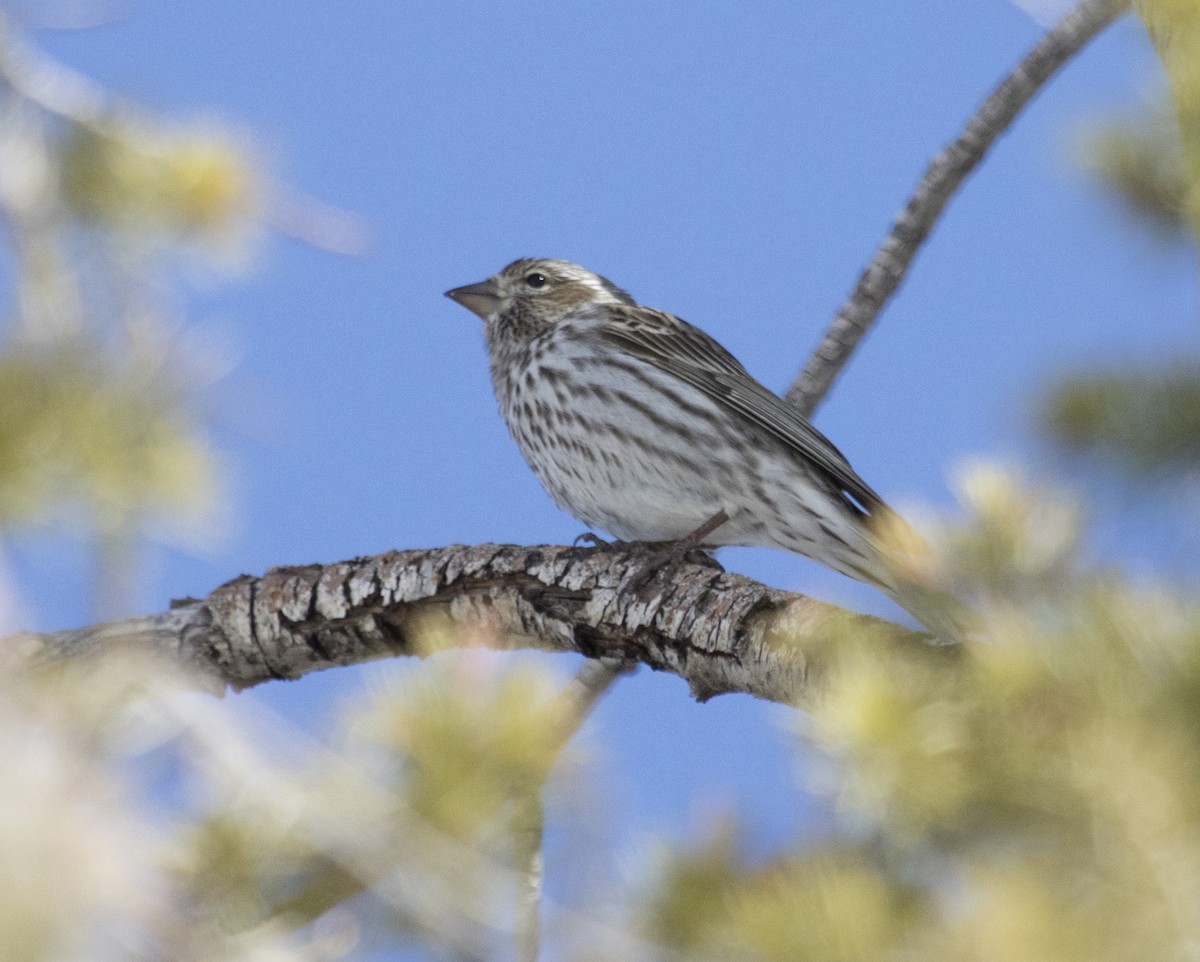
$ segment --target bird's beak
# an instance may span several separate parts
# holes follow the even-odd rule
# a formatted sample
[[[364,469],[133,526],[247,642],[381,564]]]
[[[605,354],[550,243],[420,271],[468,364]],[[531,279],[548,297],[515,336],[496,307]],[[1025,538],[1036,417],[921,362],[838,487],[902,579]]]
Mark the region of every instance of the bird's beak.
[[[486,321],[498,309],[500,302],[500,296],[494,281],[490,279],[485,281],[460,287],[448,291],[444,294]]]

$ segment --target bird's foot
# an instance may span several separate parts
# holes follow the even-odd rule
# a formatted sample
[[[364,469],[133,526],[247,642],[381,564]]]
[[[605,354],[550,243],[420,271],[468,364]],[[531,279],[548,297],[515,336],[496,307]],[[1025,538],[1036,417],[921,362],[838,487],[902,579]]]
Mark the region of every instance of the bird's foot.
[[[572,547],[580,547],[584,545],[597,548],[609,546],[613,543],[602,538],[593,532],[587,531],[577,536],[572,543]]]
[[[632,575],[623,587],[622,592],[638,592],[663,576],[669,577],[672,571],[683,565],[695,565],[713,569],[718,572],[724,572],[724,568],[711,552],[702,548],[686,538],[668,542],[633,542],[626,544],[637,563]]]
[[[671,565],[687,563],[714,568],[722,573],[725,568],[713,557],[712,550],[704,547],[707,538],[729,520],[729,516],[724,510],[720,510],[696,529],[684,537],[672,542],[660,543],[667,555],[666,562]]]
[[[705,539],[728,520],[727,513],[720,511],[688,535],[673,541],[607,541],[592,532],[585,532],[574,539],[573,547],[589,546],[597,550],[611,549],[628,552],[635,562],[632,575],[623,586],[622,591],[639,591],[656,580],[662,574],[667,574],[684,564],[702,566],[721,572],[725,570],[712,554],[712,549],[703,548]]]

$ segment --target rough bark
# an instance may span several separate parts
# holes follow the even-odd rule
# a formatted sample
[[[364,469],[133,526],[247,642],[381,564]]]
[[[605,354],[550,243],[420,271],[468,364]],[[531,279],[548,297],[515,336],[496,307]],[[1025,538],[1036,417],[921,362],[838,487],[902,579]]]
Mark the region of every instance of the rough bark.
[[[23,636],[30,651],[45,657],[82,657],[117,646],[144,646],[191,667],[217,690],[246,688],[272,679],[294,679],[317,670],[384,657],[427,654],[431,619],[450,619],[449,644],[489,644],[505,648],[535,648],[638,663],[681,676],[699,701],[735,691],[785,703],[799,703],[811,690],[823,645],[849,626],[872,627],[885,638],[917,641],[922,636],[895,625],[780,590],[710,566],[671,562],[631,545],[583,548],[486,544],[394,552],[325,565],[273,568],[261,577],[244,575],[217,588],[206,599],[185,599],[168,612],[63,632]]]

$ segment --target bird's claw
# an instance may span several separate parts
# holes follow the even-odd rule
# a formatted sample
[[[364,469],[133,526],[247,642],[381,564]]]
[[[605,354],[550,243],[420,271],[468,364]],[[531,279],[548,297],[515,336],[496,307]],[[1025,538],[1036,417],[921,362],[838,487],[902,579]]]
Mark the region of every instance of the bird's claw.
[[[585,545],[598,548],[607,546],[612,544],[591,531],[587,531],[577,536],[572,543],[573,547],[580,547]]]
[[[725,569],[710,550],[697,546],[685,547],[679,556],[679,560],[689,564],[711,568],[724,574]]]
[[[668,572],[683,564],[688,564],[711,568],[723,573],[725,569],[710,552],[694,544],[688,538],[672,542],[635,542],[630,545],[640,555],[634,574],[625,586],[624,591],[639,591],[655,580],[661,572]]]

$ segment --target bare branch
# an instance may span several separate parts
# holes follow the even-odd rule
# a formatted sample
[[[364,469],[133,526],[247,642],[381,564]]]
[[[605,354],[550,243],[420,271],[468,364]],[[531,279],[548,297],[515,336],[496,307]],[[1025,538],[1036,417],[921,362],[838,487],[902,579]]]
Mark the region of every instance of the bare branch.
[[[100,122],[113,108],[113,101],[100,86],[84,75],[40,53],[22,40],[9,17],[0,13],[0,80],[21,96],[45,110],[76,123],[91,125]]]
[[[206,599],[185,601],[169,612],[62,632],[22,636],[27,652],[44,657],[76,657],[132,645],[148,648],[192,668],[217,690],[240,689],[274,679],[296,679],[308,672],[382,657],[426,654],[431,634],[450,636],[449,645],[484,643],[498,647],[573,652],[610,661],[597,667],[602,677],[579,681],[580,717],[625,662],[639,662],[684,678],[697,700],[735,691],[792,704],[802,700],[811,685],[815,653],[849,627],[876,630],[882,639],[914,642],[924,636],[878,619],[856,614],[710,567],[682,563],[646,579],[645,556],[633,545],[596,548],[526,547],[487,544],[396,552],[327,565],[274,568],[262,577],[242,576],[216,589]],[[454,632],[431,632],[438,619],[447,619]]]
[[[1124,0],[1083,0],[1052,28],[981,105],[957,139],[934,157],[913,194],[861,276],[856,286],[785,397],[806,416],[810,416],[830,389],[856,347],[867,334],[886,302],[896,292],[917,252],[948,201],[1014,119],[1058,69],[1128,7]]]

